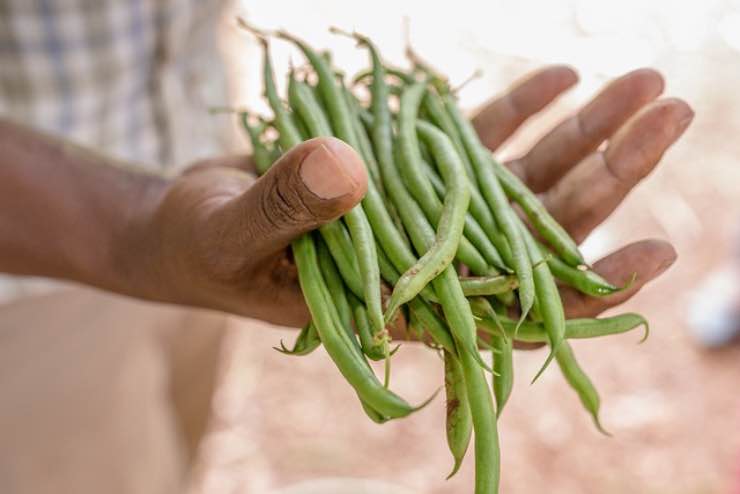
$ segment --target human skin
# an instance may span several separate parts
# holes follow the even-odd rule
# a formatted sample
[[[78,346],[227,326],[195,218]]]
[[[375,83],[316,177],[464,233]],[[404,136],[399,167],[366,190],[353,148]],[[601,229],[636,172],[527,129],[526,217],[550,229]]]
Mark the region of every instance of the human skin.
[[[288,151],[265,176],[256,179],[248,156],[228,156],[196,163],[176,178],[156,175],[0,119],[0,271],[70,280],[142,299],[218,310],[289,326],[301,327],[309,318],[288,249],[291,239],[339,217],[362,199],[368,182],[364,166],[353,149],[333,138],[312,139]],[[614,80],[572,117],[565,120],[509,166],[540,196],[555,217],[579,242],[610,215],[632,188],[653,170],[665,152],[689,126],[694,114],[685,102],[672,98],[658,99],[665,84],[656,71],[641,69]],[[551,66],[531,75],[488,104],[472,120],[484,143],[494,151],[522,125],[577,82],[577,74],[566,66]],[[628,299],[672,264],[677,256],[671,245],[661,240],[646,240],[628,245],[595,263],[593,268],[618,286],[637,275],[634,285],[613,296],[594,299],[563,288],[567,317],[593,316]]]

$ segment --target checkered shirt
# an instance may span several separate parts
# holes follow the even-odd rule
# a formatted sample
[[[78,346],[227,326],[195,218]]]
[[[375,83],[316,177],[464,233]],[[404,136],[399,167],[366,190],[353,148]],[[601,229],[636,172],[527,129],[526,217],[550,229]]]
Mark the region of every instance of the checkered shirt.
[[[217,29],[228,2],[224,0],[0,0],[0,116],[60,135],[114,157],[152,167],[182,166],[196,159],[223,153],[232,131],[228,121],[208,114],[208,107],[227,103],[225,78],[218,47]],[[49,282],[0,276],[0,301],[48,290]]]

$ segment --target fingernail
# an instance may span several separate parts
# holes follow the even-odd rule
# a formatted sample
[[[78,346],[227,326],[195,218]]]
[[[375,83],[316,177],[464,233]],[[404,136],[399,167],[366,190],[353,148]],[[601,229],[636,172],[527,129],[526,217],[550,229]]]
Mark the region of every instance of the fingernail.
[[[356,153],[347,145],[340,141],[334,142],[328,141],[321,144],[309,153],[304,159],[300,168],[301,179],[306,187],[314,194],[322,199],[333,199],[353,192],[358,186],[357,180],[351,173],[355,163],[358,159]]]
[[[677,129],[676,134],[679,134],[683,133],[693,120],[695,115],[694,111],[689,107],[687,107],[688,114],[679,121]]]

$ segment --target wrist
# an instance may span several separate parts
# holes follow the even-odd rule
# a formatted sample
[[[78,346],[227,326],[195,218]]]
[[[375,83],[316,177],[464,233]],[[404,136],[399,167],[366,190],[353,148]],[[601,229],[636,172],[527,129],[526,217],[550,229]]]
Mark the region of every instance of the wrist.
[[[109,245],[110,258],[107,262],[108,268],[112,273],[112,289],[117,292],[149,300],[167,301],[165,284],[166,278],[163,273],[161,234],[157,219],[158,213],[171,184],[171,180],[159,175],[140,173],[131,177],[130,193],[126,204],[122,205],[122,219],[119,223],[120,227],[112,230]]]

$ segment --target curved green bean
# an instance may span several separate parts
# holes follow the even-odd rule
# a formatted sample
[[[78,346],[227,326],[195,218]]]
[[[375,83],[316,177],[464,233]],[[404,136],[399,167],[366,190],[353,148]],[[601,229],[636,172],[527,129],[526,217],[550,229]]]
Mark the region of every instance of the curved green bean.
[[[599,418],[600,402],[600,397],[593,383],[580,366],[577,361],[569,343],[564,341],[557,350],[556,355],[556,359],[562,373],[567,382],[576,392],[582,404],[591,416],[595,426],[603,434],[609,436],[611,434],[603,428]]]

